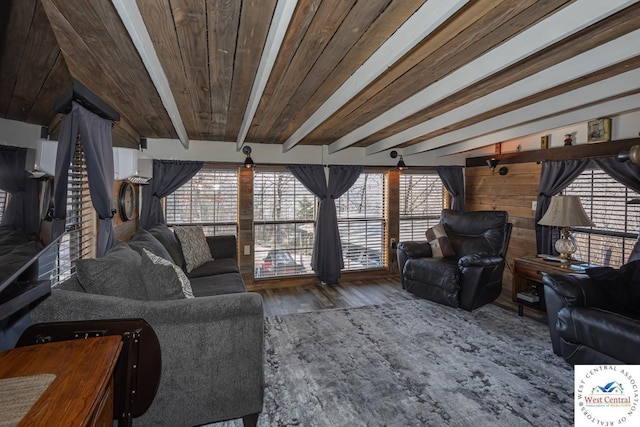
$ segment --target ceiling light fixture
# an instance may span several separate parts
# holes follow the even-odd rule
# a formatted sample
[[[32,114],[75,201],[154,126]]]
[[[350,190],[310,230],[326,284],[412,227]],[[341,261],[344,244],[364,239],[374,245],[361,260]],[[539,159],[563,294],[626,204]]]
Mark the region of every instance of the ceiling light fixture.
[[[244,162],[244,167],[249,169],[255,167],[255,164],[251,157],[251,153],[252,151],[251,147],[245,145],[242,149],[243,154],[245,154],[246,158]]]
[[[403,157],[401,154],[399,157],[399,160],[396,165],[396,169],[398,170],[402,170],[407,169],[407,167],[403,159]],[[395,159],[398,155],[397,151],[394,150],[390,152],[390,157]]]
[[[486,160],[487,164],[492,171],[493,172],[500,161],[501,160],[496,159],[492,157],[493,158]]]

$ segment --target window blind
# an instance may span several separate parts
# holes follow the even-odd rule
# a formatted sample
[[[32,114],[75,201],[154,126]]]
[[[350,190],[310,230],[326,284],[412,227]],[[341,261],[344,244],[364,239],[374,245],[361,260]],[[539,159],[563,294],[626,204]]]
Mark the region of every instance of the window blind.
[[[351,188],[336,201],[336,210],[343,253],[343,259],[346,271],[380,268],[387,264],[387,255],[385,249],[385,195],[386,183],[385,174],[381,173],[363,172]]]
[[[237,169],[226,169],[206,164],[192,179],[166,198],[165,203],[165,216],[168,225],[202,225],[206,235],[237,235],[238,207],[238,176]]]
[[[400,227],[399,240],[403,241],[424,240],[426,230],[439,222],[442,209],[445,207],[444,187],[438,173],[432,173],[417,174],[411,173],[404,173],[400,176],[399,189],[400,206],[399,207]]]
[[[612,178],[601,169],[591,169],[585,171],[571,184],[566,188],[563,194],[579,196],[586,213],[594,223],[594,227],[574,228],[574,234],[578,248],[575,257],[595,264],[618,267],[625,263],[637,238],[640,227],[640,205],[627,203],[631,200],[640,198],[638,194]]]
[[[82,144],[79,138],[76,144],[76,150],[69,168],[67,191],[66,233],[61,240],[59,244],[56,258],[44,261],[40,267],[40,276],[49,275],[54,285],[65,280],[75,273],[76,260],[95,257],[96,221],[95,211],[92,204],[89,189],[86,165]]]
[[[5,211],[7,199],[7,192],[4,192],[6,191],[0,189],[0,222],[1,222]]]
[[[314,195],[309,191],[287,170],[255,171],[254,178],[254,261],[255,265],[254,276],[260,278],[306,274],[311,273],[311,255],[314,241],[316,210],[317,203]]]

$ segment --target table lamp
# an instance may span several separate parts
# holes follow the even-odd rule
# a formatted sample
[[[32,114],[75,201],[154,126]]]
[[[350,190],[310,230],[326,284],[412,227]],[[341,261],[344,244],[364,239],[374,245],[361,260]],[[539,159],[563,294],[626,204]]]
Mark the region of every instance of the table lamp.
[[[595,226],[586,214],[581,203],[579,196],[575,195],[556,196],[552,196],[549,207],[546,212],[537,224],[548,226],[555,226],[561,228],[561,236],[555,243],[555,247],[561,258],[568,261],[572,259],[572,255],[576,252],[577,247],[574,240],[571,235],[570,227],[575,226]]]

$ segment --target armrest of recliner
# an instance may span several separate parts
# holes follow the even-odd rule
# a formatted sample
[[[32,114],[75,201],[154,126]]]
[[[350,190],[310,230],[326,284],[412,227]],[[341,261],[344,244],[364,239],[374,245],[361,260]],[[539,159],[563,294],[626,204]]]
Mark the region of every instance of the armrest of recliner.
[[[625,316],[596,308],[574,307],[566,307],[561,310],[558,316],[557,326],[560,337],[570,344],[566,349],[574,349],[576,345],[582,345],[628,364],[640,364],[640,336],[637,332],[640,328],[640,320],[633,319]],[[563,356],[571,358],[571,354],[563,354]],[[578,363],[584,362],[578,359]]]
[[[471,267],[475,266],[480,267],[484,267],[497,265],[504,262],[504,258],[500,256],[496,255],[490,255],[479,253],[475,254],[472,254],[461,257],[458,261],[458,266],[462,268],[463,267]]]
[[[400,242],[397,248],[398,252],[402,251],[407,258],[418,258],[433,257],[432,252],[430,244],[426,241],[407,241],[405,242]]]
[[[430,244],[426,241],[407,241],[403,242],[400,242],[397,247],[397,257],[402,287],[405,288],[404,267],[409,259],[424,258],[428,258],[432,257],[432,252]]]
[[[604,296],[601,289],[593,282],[589,278],[586,274],[556,273],[544,274],[542,280],[546,290],[547,286],[551,292],[545,291],[545,295],[550,294],[550,295],[557,294],[557,296],[563,299],[566,305],[587,307],[592,306],[598,306],[602,301]]]
[[[546,307],[548,324],[553,349],[556,354],[561,355],[560,337],[557,328],[558,313],[564,308],[573,306],[580,307],[586,307],[597,304],[598,299],[602,300],[603,296],[601,291],[589,278],[586,274],[556,273],[544,274],[542,280],[544,287],[544,299]]]

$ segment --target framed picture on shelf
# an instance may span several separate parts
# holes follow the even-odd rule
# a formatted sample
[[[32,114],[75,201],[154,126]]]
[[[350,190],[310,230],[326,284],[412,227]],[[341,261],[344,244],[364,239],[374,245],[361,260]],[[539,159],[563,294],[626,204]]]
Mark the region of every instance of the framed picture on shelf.
[[[545,149],[549,148],[549,135],[545,135],[540,137],[540,142],[541,146],[540,147],[541,149]]]
[[[611,140],[611,118],[599,118],[601,119],[592,120],[588,122],[588,143],[606,142]]]

